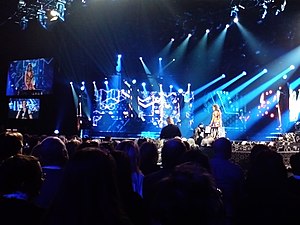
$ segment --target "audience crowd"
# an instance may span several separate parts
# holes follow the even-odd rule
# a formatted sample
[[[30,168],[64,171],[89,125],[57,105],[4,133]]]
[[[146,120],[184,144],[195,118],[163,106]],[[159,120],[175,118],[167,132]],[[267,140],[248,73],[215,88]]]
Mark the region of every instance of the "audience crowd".
[[[3,225],[166,225],[284,225],[298,225],[298,210],[300,206],[300,152],[291,155],[289,169],[284,163],[283,157],[273,148],[263,144],[253,145],[247,163],[240,164],[232,160],[232,141],[225,137],[216,138],[210,146],[200,146],[192,139],[186,139],[179,136],[166,139],[139,138],[135,139],[93,138],[67,137],[63,135],[30,135],[15,131],[5,131],[0,134],[0,220]]]

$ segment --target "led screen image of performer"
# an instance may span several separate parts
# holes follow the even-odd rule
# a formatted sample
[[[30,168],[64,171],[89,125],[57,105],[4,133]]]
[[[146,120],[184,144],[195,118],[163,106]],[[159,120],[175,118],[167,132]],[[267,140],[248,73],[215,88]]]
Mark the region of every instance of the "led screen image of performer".
[[[27,103],[24,99],[22,102],[22,105],[19,110],[16,116],[16,119],[33,119],[32,113],[29,108],[28,109]]]
[[[34,83],[34,73],[33,68],[31,63],[30,62],[27,66],[24,76],[25,90],[35,90]]]

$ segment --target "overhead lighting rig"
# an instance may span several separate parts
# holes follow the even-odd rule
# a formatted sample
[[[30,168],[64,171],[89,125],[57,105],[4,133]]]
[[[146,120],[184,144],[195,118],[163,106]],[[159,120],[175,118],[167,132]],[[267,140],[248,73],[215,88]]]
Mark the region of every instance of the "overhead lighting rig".
[[[253,8],[258,8],[260,16],[259,20],[261,20],[265,19],[268,14],[274,15],[278,15],[279,13],[284,11],[287,3],[287,0],[232,0],[230,4],[231,9],[230,14],[231,17],[237,17],[238,15],[239,9],[248,10],[246,9]]]
[[[40,23],[43,28],[47,29],[49,24],[50,23],[59,20],[64,21],[67,8],[68,4],[69,6],[73,0],[19,0],[17,10],[14,15],[10,18],[20,25],[21,29],[24,30],[28,27],[28,22],[31,20],[36,20]]]

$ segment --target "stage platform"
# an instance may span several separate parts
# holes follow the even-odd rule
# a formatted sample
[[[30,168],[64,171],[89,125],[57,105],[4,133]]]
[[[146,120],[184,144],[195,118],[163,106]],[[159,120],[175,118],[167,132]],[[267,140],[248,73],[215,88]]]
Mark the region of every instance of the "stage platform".
[[[137,128],[134,132],[126,131],[120,131],[102,130],[94,127],[87,129],[80,129],[80,136],[82,137],[99,138],[103,138],[107,136],[118,138],[139,138],[143,137],[156,139],[159,138],[160,132],[161,129],[151,129],[151,131],[142,130]],[[233,141],[272,141],[276,140],[282,136],[281,132],[276,132],[254,133],[250,133],[246,131],[241,129],[231,128],[225,128],[225,137]],[[191,130],[187,132],[183,132],[183,137],[187,139],[193,137],[195,131]]]
[[[39,96],[37,95],[42,95],[44,94],[44,90],[38,89],[34,89],[36,90],[20,90],[18,91],[18,95],[31,96],[35,96],[33,95]]]

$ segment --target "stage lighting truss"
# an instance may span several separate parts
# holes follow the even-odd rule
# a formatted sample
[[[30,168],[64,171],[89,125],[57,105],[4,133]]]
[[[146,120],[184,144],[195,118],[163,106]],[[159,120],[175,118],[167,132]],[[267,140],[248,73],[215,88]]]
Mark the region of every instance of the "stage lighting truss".
[[[46,29],[51,22],[58,20],[65,21],[65,15],[68,5],[70,5],[73,0],[19,0],[17,10],[12,18],[15,22],[19,24],[23,30],[27,28],[29,20],[38,20],[42,27]]]
[[[267,14],[278,15],[279,13],[284,11],[287,3],[287,0],[250,0],[252,1],[246,0],[232,0],[230,5],[231,9],[230,14],[231,17],[237,18],[238,16],[239,9],[247,10],[249,8],[254,8],[252,7],[258,8],[260,16],[260,19],[265,19],[267,15]]]

